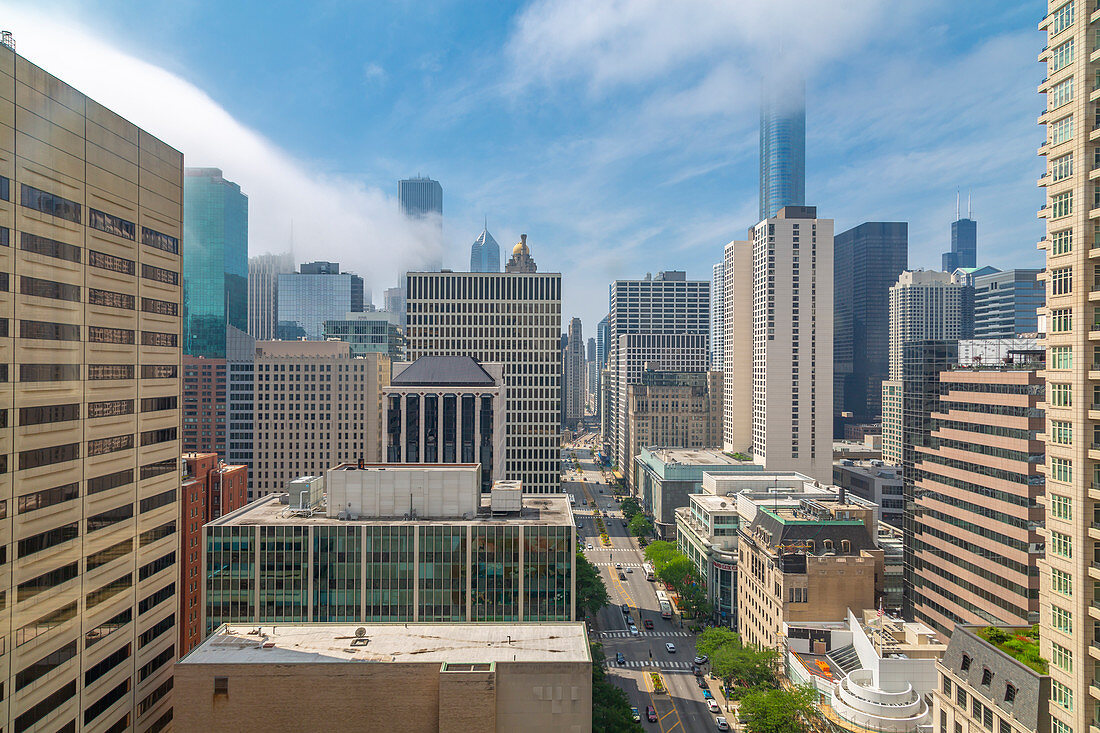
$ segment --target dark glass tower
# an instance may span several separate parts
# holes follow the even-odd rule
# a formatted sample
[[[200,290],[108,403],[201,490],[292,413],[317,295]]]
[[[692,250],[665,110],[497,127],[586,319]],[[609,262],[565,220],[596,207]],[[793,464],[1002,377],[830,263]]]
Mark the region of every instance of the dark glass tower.
[[[760,221],[773,216],[782,208],[789,205],[805,205],[805,83],[784,83],[765,81],[762,95],[760,133]]]
[[[398,195],[400,207],[403,214],[411,219],[434,219],[439,231],[426,243],[427,249],[423,254],[417,268],[429,271],[441,271],[443,262],[442,219],[443,209],[443,191],[440,182],[426,177],[399,180]]]
[[[183,321],[184,355],[224,358],[226,351],[226,327],[231,326],[247,332],[248,284],[248,200],[238,185],[223,178],[221,170],[216,168],[187,168],[184,179],[183,276]]]
[[[867,222],[834,236],[834,413],[851,412],[856,422],[872,421],[882,415],[881,384],[889,375],[889,290],[908,266],[907,222]],[[836,428],[841,429],[840,421],[835,421]]]
[[[976,268],[976,221],[969,218],[961,218],[951,223],[951,250],[942,254],[942,267],[945,272],[952,272],[958,268]]]

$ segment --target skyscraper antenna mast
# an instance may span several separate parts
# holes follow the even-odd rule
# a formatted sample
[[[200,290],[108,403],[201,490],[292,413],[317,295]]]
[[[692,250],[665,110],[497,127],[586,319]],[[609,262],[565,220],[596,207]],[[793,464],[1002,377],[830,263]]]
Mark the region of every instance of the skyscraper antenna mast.
[[[956,209],[956,220],[960,220],[960,190],[957,186]]]

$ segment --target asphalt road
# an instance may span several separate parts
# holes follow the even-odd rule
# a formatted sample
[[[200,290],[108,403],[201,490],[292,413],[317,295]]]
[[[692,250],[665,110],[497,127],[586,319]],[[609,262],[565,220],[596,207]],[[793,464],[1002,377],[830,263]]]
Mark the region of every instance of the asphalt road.
[[[680,624],[678,617],[668,620],[661,619],[656,597],[657,583],[647,581],[642,570],[643,557],[635,541],[629,537],[609,487],[594,462],[589,448],[566,446],[563,450],[563,489],[576,497],[575,513],[586,547],[589,542],[594,548],[585,550],[586,557],[596,565],[604,580],[613,604],[603,609],[597,617],[595,637],[601,642],[609,664],[610,679],[624,690],[642,715],[643,727],[663,733],[716,731],[716,714],[709,712],[692,671],[692,661],[695,656],[694,635]],[[594,519],[596,508],[609,514],[605,524],[613,545],[609,548],[601,546]],[[623,603],[627,604],[639,631],[637,635],[631,634],[621,609]],[[649,673],[659,671],[668,694],[655,693]],[[659,719],[655,724],[645,721],[645,710],[650,704],[655,708]],[[578,472],[565,462],[575,453],[582,469]],[[616,652],[623,652],[625,664],[616,664]],[[666,650],[665,643],[674,643],[676,650],[673,654]],[[643,628],[646,618],[653,622],[653,630]],[[625,580],[620,579],[616,564],[621,564]],[[577,443],[584,444],[586,436],[579,436]]]

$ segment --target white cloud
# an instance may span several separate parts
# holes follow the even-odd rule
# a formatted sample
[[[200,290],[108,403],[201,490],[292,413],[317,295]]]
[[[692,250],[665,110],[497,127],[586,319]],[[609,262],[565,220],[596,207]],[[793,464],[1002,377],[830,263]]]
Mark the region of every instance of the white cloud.
[[[88,29],[63,25],[47,11],[0,4],[5,29],[14,31],[19,53],[85,94],[183,152],[186,166],[221,168],[226,178],[239,184],[249,197],[250,253],[286,251],[293,237],[295,260],[324,259],[340,262],[342,267],[359,272],[376,293],[397,283],[400,272],[427,261],[433,248],[439,246],[433,224],[406,221],[391,196],[351,178],[321,174],[238,121],[206,93],[179,76],[116,49]]]

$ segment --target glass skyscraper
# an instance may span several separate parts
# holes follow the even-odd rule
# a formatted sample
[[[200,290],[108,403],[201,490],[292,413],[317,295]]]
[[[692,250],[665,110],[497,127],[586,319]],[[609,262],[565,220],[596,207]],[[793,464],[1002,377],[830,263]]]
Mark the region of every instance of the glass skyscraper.
[[[498,244],[485,227],[471,247],[471,253],[470,272],[500,272],[500,249]]]
[[[237,184],[223,178],[221,170],[216,168],[186,168],[184,179],[183,273],[184,355],[224,358],[226,350],[226,326],[248,331],[248,199]]]
[[[976,268],[976,221],[969,218],[960,218],[951,223],[951,250],[942,254],[942,267],[945,272],[952,272],[958,268]]]
[[[779,210],[788,205],[805,205],[805,89],[803,83],[785,84],[765,81],[761,105],[760,142],[760,221],[775,216]]]
[[[283,273],[278,275],[278,321],[276,330],[277,338],[283,340],[324,340],[325,321],[346,320],[346,314],[364,312],[364,284],[362,278],[352,273],[340,273],[339,263],[325,262],[302,263],[299,273]]]
[[[398,195],[401,210],[404,215],[414,220],[434,217],[438,228],[438,233],[428,245],[428,250],[421,256],[422,262],[416,269],[439,272],[442,268],[443,260],[442,222],[443,206],[443,190],[439,182],[426,177],[399,180]]]

